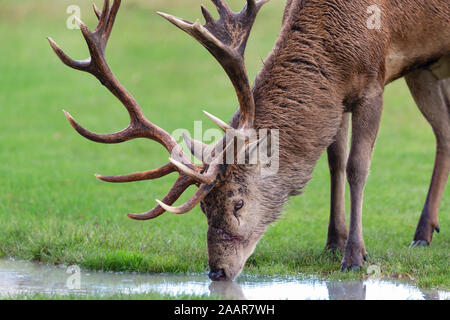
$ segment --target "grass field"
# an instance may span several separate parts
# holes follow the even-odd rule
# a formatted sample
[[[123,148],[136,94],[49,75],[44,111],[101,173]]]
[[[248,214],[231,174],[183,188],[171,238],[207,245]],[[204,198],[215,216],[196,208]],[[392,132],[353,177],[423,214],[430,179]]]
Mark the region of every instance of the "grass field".
[[[4,300],[220,300],[221,298],[217,296],[201,295],[202,296],[192,295],[180,295],[176,296],[170,295],[163,295],[157,292],[151,292],[143,294],[120,294],[105,296],[91,296],[72,294],[74,295],[60,295],[38,294],[26,294],[8,297]]]
[[[207,272],[206,236],[207,224],[199,208],[183,216],[166,214],[154,221],[136,222],[125,217],[125,213],[146,211],[154,206],[154,199],[161,199],[170,187],[174,176],[155,181],[113,186],[97,181],[93,173],[122,174],[154,168],[166,162],[168,155],[159,144],[141,140],[110,146],[95,144],[82,138],[69,126],[61,110],[66,109],[86,127],[98,132],[118,131],[127,125],[128,117],[120,103],[90,75],[71,70],[60,63],[44,38],[49,35],[74,58],[86,58],[87,49],[81,34],[66,27],[66,8],[73,3],[80,6],[83,20],[93,28],[95,21],[89,1],[73,0],[69,1],[1,0],[0,5],[0,156],[0,255],[53,263],[78,264],[86,268],[120,271],[159,272]],[[431,248],[408,249],[426,196],[433,166],[435,143],[431,129],[413,102],[403,80],[391,84],[386,90],[384,115],[365,194],[363,224],[370,264],[378,264],[386,278],[409,274],[420,286],[450,288],[449,261],[450,226],[450,188],[445,189],[440,216],[441,233],[435,236]],[[179,128],[193,129],[193,120],[205,120],[200,111],[205,109],[224,119],[230,119],[235,110],[236,100],[232,87],[224,72],[206,50],[153,12],[160,9],[192,20],[200,16],[199,6],[204,2],[211,8],[211,2],[197,0],[124,0],[108,49],[108,60],[113,71],[138,100],[149,118],[169,132]],[[320,161],[304,194],[289,201],[281,221],[270,227],[247,264],[244,272],[263,274],[313,274],[327,277],[346,278],[365,277],[364,273],[339,273],[340,257],[324,252],[328,223],[329,199],[329,178],[325,156]],[[284,1],[272,1],[262,10],[249,43],[247,63],[251,79],[255,76],[273,45],[279,31]],[[236,11],[243,1],[229,1]],[[204,121],[204,128],[213,127],[210,122]]]

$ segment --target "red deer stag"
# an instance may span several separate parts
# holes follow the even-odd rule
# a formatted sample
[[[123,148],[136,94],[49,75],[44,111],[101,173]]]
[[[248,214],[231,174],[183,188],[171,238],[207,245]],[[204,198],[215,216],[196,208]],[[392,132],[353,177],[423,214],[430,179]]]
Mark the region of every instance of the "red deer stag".
[[[221,64],[234,86],[240,107],[229,125],[212,116],[210,118],[229,134],[244,134],[251,129],[279,129],[279,170],[277,174],[263,177],[259,174],[258,167],[220,161],[227,151],[218,152],[186,137],[186,143],[194,151],[198,145],[211,161],[195,165],[169,134],[145,118],[137,102],[112,74],[105,59],[105,50],[121,1],[115,0],[111,7],[106,0],[102,11],[93,6],[100,21],[94,33],[78,21],[92,57],[83,61],[72,60],[49,38],[51,46],[63,63],[75,69],[91,73],[121,101],[128,111],[131,121],[127,128],[114,134],[100,135],[84,129],[66,112],[70,124],[85,138],[102,143],[118,143],[137,138],[153,139],[163,145],[172,156],[170,162],[158,169],[142,173],[113,177],[97,176],[102,180],[110,182],[127,182],[159,178],[178,171],[178,178],[165,198],[154,209],[142,215],[128,214],[130,218],[141,220],[154,219],[166,211],[183,215],[200,203],[209,225],[207,236],[211,280],[233,280],[242,270],[245,263],[269,225],[276,220],[289,197],[298,194],[309,180],[315,165],[324,150],[328,150],[331,179],[331,211],[327,247],[333,249],[345,249],[342,270],[361,268],[365,259],[366,253],[362,232],[363,193],[382,112],[382,97],[385,85],[404,76],[420,109],[433,128],[437,141],[436,162],[429,192],[412,245],[430,244],[434,230],[438,231],[438,209],[450,168],[450,35],[450,2],[446,0],[287,0],[280,36],[251,88],[244,64],[244,53],[249,35],[258,11],[267,0],[247,0],[244,9],[238,13],[232,12],[224,0],[212,0],[221,16],[217,21],[202,7],[206,24],[194,23],[163,13],[159,14],[200,42]],[[350,186],[351,200],[349,233],[345,221],[344,191],[346,177]],[[380,27],[368,28],[368,8],[375,5],[380,11]],[[199,188],[187,202],[177,207],[171,207],[184,191],[193,183]],[[350,113],[352,117],[352,136],[350,153],[347,157],[347,141]]]

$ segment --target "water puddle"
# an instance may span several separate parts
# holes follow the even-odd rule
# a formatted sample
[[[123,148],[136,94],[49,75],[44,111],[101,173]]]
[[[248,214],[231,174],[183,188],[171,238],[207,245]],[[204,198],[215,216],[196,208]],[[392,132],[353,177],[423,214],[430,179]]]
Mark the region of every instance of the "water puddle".
[[[410,283],[398,281],[375,280],[355,281],[336,281],[315,279],[301,280],[291,277],[270,277],[240,276],[237,282],[221,283],[213,283],[204,275],[150,274],[95,272],[81,270],[77,267],[55,266],[46,265],[29,262],[0,259],[0,297],[11,297],[22,294],[53,294],[64,295],[73,294],[101,296],[113,295],[118,293],[125,294],[140,294],[150,292],[172,295],[184,294],[207,295],[211,294],[234,299],[257,299],[280,300],[290,299],[301,300],[308,299],[317,300],[340,299],[382,300],[386,299],[405,300],[409,299],[420,300],[450,300],[450,291],[444,291],[422,290]]]

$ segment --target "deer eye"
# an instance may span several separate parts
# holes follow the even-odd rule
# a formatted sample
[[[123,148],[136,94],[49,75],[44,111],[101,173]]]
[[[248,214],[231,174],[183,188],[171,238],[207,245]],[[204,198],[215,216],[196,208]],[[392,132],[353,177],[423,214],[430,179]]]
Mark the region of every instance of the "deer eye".
[[[244,206],[244,202],[243,200],[239,200],[237,203],[236,201],[235,208],[236,211],[240,209]]]

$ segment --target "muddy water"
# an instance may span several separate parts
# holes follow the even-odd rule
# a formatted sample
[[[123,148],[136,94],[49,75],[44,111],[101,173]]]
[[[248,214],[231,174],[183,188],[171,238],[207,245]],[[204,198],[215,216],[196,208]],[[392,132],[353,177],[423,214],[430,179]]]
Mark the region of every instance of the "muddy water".
[[[407,282],[379,280],[353,281],[333,281],[316,279],[312,278],[307,280],[290,277],[267,277],[241,276],[237,282],[223,283],[211,283],[206,275],[148,274],[93,272],[79,269],[78,267],[52,266],[8,259],[2,259],[0,263],[0,297],[10,297],[21,294],[32,294],[37,293],[65,295],[70,294],[105,296],[121,293],[126,294],[136,294],[154,291],[168,295],[187,294],[205,295],[212,294],[235,299],[267,299],[271,300],[284,299],[392,299],[400,300],[411,299],[425,300],[436,299],[446,300],[450,299],[450,291],[422,290]]]

